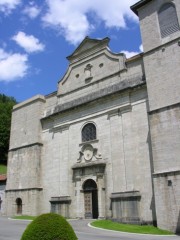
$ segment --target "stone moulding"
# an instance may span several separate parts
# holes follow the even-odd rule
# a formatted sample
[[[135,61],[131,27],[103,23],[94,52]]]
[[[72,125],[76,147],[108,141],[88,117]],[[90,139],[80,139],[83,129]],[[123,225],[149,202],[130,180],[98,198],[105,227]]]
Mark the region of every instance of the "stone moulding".
[[[113,216],[112,217],[113,220],[116,221],[124,223],[139,224],[142,222],[139,215],[139,204],[141,197],[141,195],[139,191],[135,190],[133,191],[119,192],[111,193],[111,197],[112,211]]]
[[[138,9],[142,7],[146,4],[152,1],[153,0],[143,0],[139,1],[135,4],[130,7],[133,12],[137,15],[138,15]]]
[[[70,62],[71,63],[78,61],[81,59],[90,55],[92,55],[92,53],[96,53],[101,50],[105,48],[108,44],[110,40],[108,37],[105,38],[101,40],[93,39],[91,39],[87,36],[81,43],[77,49],[69,56],[67,58]],[[91,46],[90,44],[88,48],[88,43],[91,43]],[[83,46],[87,45],[86,46],[86,47]]]
[[[104,166],[105,167],[106,166],[106,162],[104,161],[98,161],[100,160],[96,161],[82,163],[77,163],[72,166],[72,169],[77,169],[90,167],[95,166]]]
[[[116,76],[120,76],[120,74],[127,71],[126,69],[121,69],[123,70],[120,70],[107,76],[103,76],[105,77],[99,79],[94,82],[90,82],[88,85],[88,86],[92,86],[97,84],[101,82],[103,82],[103,81]],[[64,93],[58,94],[58,91],[57,93],[57,97],[62,97],[76,92],[80,90],[88,88],[87,87],[86,83],[84,86],[81,86],[71,90],[71,91]]]
[[[82,97],[78,98],[75,100],[59,105],[56,106],[51,113],[47,113],[47,115],[43,118],[41,120],[45,119],[49,117],[57,114],[62,112],[79,106],[93,101],[112,94],[129,89],[133,89],[134,88],[145,84],[145,81],[144,76],[135,76],[135,77],[127,79],[124,80],[120,82],[97,91]]]
[[[21,103],[16,104],[13,108],[13,112],[19,109],[29,105],[32,104],[34,104],[36,102],[40,102],[45,103],[46,101],[44,96],[42,95],[37,95]]]
[[[113,199],[117,199],[130,198],[140,198],[141,196],[140,192],[138,191],[130,191],[126,192],[123,192],[111,193],[111,197],[109,198]]]
[[[21,149],[35,146],[37,145],[38,146],[43,146],[43,143],[37,142],[35,143],[33,143],[21,146],[9,149],[9,152],[15,151]]]
[[[175,104],[168,106],[166,106],[162,108],[149,111],[148,112],[149,115],[151,116],[158,113],[164,112],[168,110],[175,109],[175,108],[179,109],[180,105],[180,103],[175,103]]]
[[[84,158],[85,162],[89,162],[92,161],[92,160],[95,156],[96,160],[102,159],[102,157],[100,153],[99,153],[97,148],[93,147],[91,144],[87,143],[83,145],[81,149],[81,151],[79,151],[79,156],[77,160],[78,163],[80,163]]]
[[[55,132],[53,133],[57,132],[61,132],[69,129],[70,124],[64,124],[66,125],[54,126],[51,130],[50,128],[49,132]]]
[[[99,143],[98,142],[100,141],[97,139],[93,139],[95,140],[91,140],[84,142],[80,143],[79,146],[83,146],[87,144]]]
[[[77,163],[75,164],[71,167],[73,171],[73,181],[81,181],[82,177],[87,176],[91,176],[89,177],[96,176],[97,179],[103,178],[103,177],[105,173],[106,162],[102,160],[96,160],[96,161],[81,163]]]
[[[15,189],[6,189],[5,192],[12,192],[25,191],[30,191],[34,190],[38,191],[42,191],[44,189],[41,187],[35,187],[33,188],[29,188]]]
[[[180,169],[176,170],[172,170],[159,172],[153,173],[153,177],[155,178],[160,177],[164,177],[172,175],[180,175]]]
[[[70,203],[71,201],[71,197],[69,196],[59,196],[57,197],[51,197],[51,200],[48,202],[55,203]]]

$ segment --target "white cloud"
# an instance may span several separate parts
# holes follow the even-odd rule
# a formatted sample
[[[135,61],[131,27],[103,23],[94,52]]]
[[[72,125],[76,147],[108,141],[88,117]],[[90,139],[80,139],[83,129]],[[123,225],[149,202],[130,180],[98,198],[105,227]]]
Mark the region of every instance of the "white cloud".
[[[45,45],[41,43],[40,42],[39,40],[32,35],[27,35],[23,32],[19,31],[21,32],[16,33],[18,34],[12,37],[12,39],[20,46],[25,49],[26,52],[30,53],[34,52],[43,51],[45,47]]]
[[[5,13],[6,14],[12,13],[10,12],[17,7],[21,2],[21,0],[0,0],[0,11]]]
[[[142,43],[139,47],[139,51],[135,52],[132,52],[125,50],[120,51],[125,54],[127,59],[128,58],[129,58],[134,56],[142,52],[143,52],[143,48]]]
[[[24,77],[27,73],[28,67],[29,69],[28,62],[27,64],[28,59],[27,55],[20,54],[16,53],[9,53],[5,52],[1,47],[0,50],[0,81],[4,81],[8,82],[16,80],[16,79]]]
[[[1,47],[0,50],[0,60],[6,59],[9,55],[7,52],[5,52]]]
[[[138,52],[134,52],[124,51],[124,50],[120,52],[123,52],[126,56],[126,58],[130,58],[140,53]]]
[[[24,8],[23,13],[26,14],[32,19],[36,18],[40,13],[40,11],[41,11],[39,7],[35,5],[31,6],[28,6]]]
[[[141,44],[139,48],[140,51],[143,52],[143,45]]]
[[[59,32],[65,36],[66,40],[73,44],[76,44],[82,40],[95,26],[91,24],[88,18],[88,14],[93,13],[99,21],[102,21],[107,28],[117,27],[115,28],[127,28],[126,21],[126,17],[136,22],[137,18],[134,13],[130,10],[130,6],[134,4],[138,0],[128,0],[122,1],[114,0],[108,1],[110,0],[70,0],[66,1],[62,0],[46,0],[48,6],[48,10],[46,14],[43,18],[45,24],[51,27],[55,27]]]

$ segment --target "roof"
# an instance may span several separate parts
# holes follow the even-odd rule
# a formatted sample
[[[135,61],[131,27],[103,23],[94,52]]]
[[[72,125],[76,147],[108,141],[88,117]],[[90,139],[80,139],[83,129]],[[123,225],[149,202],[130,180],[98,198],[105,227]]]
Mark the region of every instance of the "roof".
[[[5,181],[7,178],[6,174],[2,174],[4,175],[0,175],[0,181]]]
[[[142,0],[140,1],[135,4],[131,6],[131,10],[137,15],[138,15],[138,9],[143,6],[152,1],[153,0]]]
[[[100,48],[98,47],[103,48],[104,46],[108,46],[108,44],[110,40],[108,37],[101,39],[94,39],[90,38],[87,36],[75,50],[71,55],[66,58],[70,61],[71,61],[77,58],[78,58],[78,60],[80,55],[84,55],[84,53],[87,57],[87,53],[91,54],[91,52],[95,49]]]

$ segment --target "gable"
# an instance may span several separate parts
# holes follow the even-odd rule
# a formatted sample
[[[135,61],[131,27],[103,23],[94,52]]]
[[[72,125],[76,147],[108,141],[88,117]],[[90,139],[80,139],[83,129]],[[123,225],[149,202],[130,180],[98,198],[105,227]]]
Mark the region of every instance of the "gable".
[[[71,62],[75,62],[80,60],[78,59],[82,59],[84,56],[88,56],[90,55],[96,51],[100,50],[108,46],[109,40],[109,38],[105,38],[101,40],[96,39],[92,39],[88,37],[86,37],[77,48],[71,55],[66,58]]]
[[[119,81],[119,76],[120,72],[125,71],[126,68],[125,63],[125,57],[123,53],[117,54],[113,54],[107,49],[102,51],[95,55],[86,58],[78,62],[74,63],[69,66],[68,70],[62,80],[59,82],[57,95],[61,98],[61,103],[65,101],[70,101],[67,99],[72,99],[72,95],[76,96],[75,97],[86,94],[95,90],[97,90],[96,87],[101,88],[102,86],[111,84],[113,82]]]
[[[59,81],[57,94],[58,100],[58,104],[63,104],[88,95],[88,94],[92,94],[105,88],[113,85],[122,81],[125,77],[129,79],[130,78],[135,75],[142,76],[141,56],[134,60],[137,63],[128,69],[127,68],[126,56],[122,53],[115,53],[111,52],[108,46],[109,39],[98,40],[96,41],[86,38],[73,53],[70,58],[71,60],[67,71],[61,80]]]

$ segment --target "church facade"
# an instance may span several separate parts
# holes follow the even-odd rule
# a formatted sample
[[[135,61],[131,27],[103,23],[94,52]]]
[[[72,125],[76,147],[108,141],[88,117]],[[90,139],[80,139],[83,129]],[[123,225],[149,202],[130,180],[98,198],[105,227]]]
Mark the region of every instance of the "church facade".
[[[17,105],[13,108],[6,191],[6,215],[20,214],[27,215],[36,215],[47,212],[56,212],[68,218],[108,218],[127,223],[156,224],[161,228],[170,230],[174,232],[180,232],[180,70],[180,0],[141,0],[130,8],[139,16],[144,52],[127,60],[123,53],[115,54],[108,48],[109,38],[98,40],[86,37],[75,51],[68,57],[69,65],[67,72],[59,82],[57,91],[45,96],[39,95]]]

